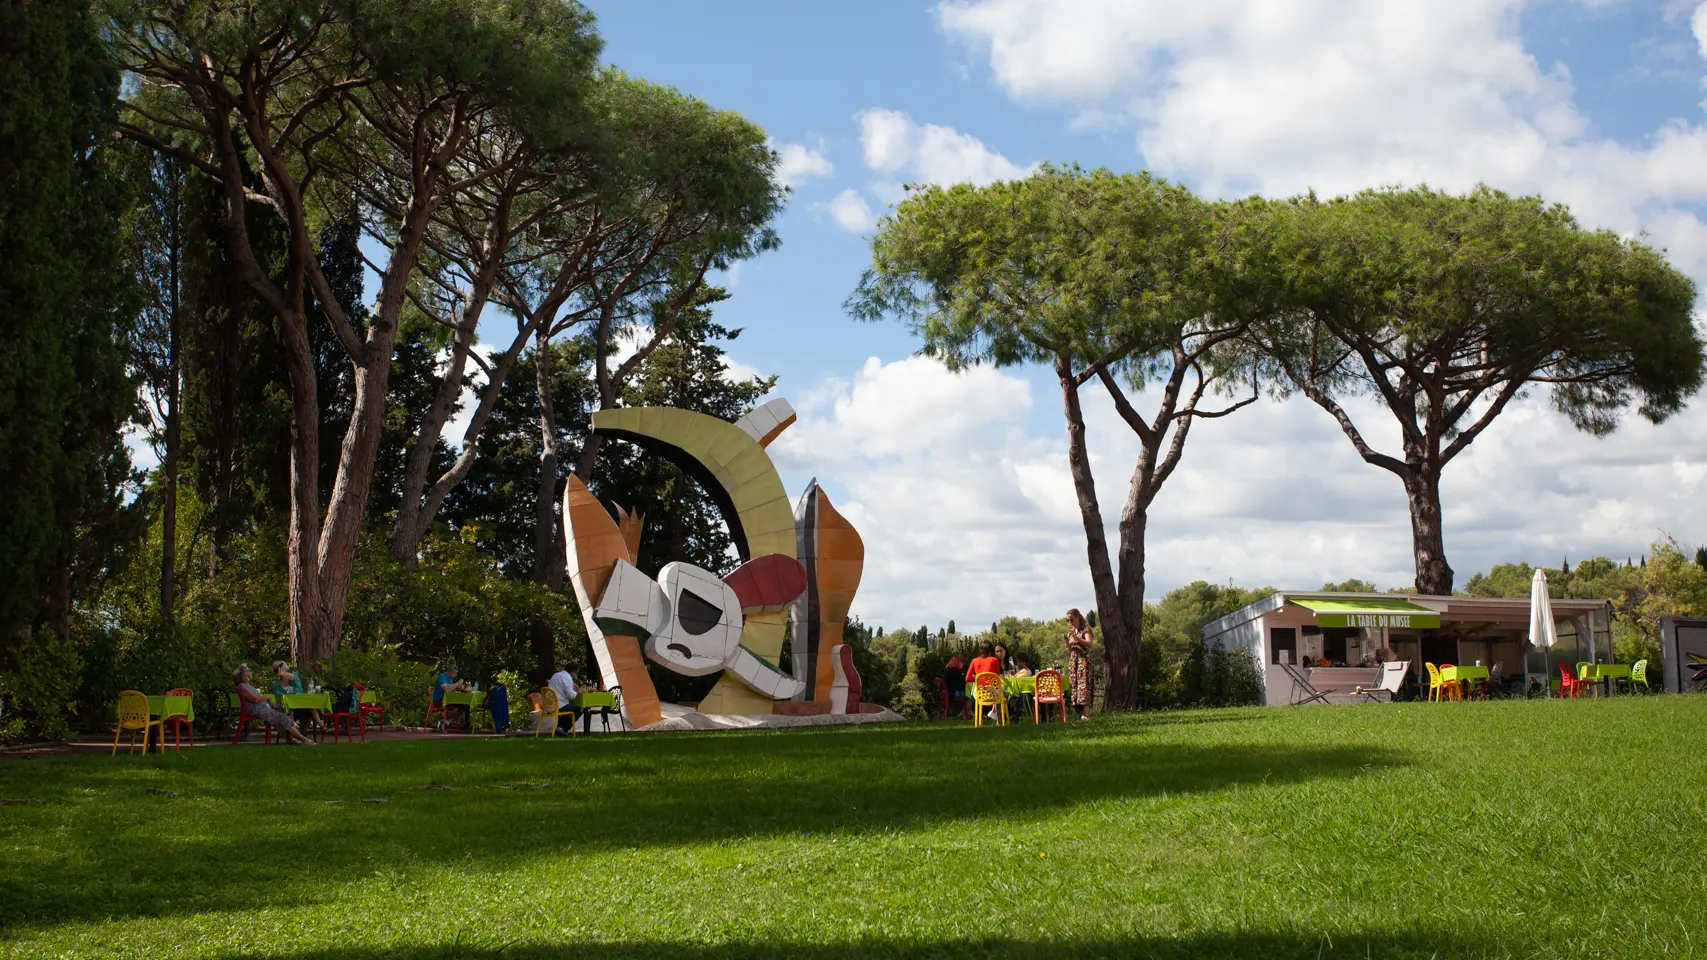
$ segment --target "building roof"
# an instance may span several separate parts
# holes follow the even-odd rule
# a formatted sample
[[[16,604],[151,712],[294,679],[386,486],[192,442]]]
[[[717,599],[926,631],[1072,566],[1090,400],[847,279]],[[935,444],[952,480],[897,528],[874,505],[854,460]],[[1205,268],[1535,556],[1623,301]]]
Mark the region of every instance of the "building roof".
[[[1358,602],[1378,599],[1408,602],[1438,612],[1443,620],[1474,623],[1481,628],[1528,629],[1530,598],[1491,598],[1403,594],[1384,594],[1308,591],[1278,591],[1204,625],[1203,634],[1206,641],[1282,607],[1287,603],[1305,600]],[[1552,598],[1551,603],[1556,620],[1568,620],[1607,609],[1607,600]]]

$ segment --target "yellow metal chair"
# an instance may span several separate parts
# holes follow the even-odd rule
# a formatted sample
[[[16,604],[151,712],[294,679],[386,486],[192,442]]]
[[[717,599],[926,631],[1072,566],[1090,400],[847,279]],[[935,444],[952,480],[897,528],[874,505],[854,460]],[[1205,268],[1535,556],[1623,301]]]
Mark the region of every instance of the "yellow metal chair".
[[[162,747],[164,738],[163,721],[151,719],[151,712],[146,694],[133,690],[125,690],[120,693],[118,714],[119,720],[111,755],[115,755],[120,737],[125,730],[131,731],[130,753],[134,753],[136,747],[135,734],[139,729],[143,734],[143,753],[147,753],[150,731],[154,728],[160,728]]]
[[[562,717],[566,716],[570,718],[571,736],[575,735],[575,715],[573,709],[563,709],[560,704],[555,690],[548,687],[540,692],[540,714],[534,729],[534,736],[539,736],[548,718],[553,719],[553,733],[555,734],[558,723]]]
[[[1006,725],[1008,718],[1007,703],[1000,674],[986,672],[978,674],[975,679],[974,716],[975,726],[981,726],[987,708],[992,707],[996,708],[999,725]]]

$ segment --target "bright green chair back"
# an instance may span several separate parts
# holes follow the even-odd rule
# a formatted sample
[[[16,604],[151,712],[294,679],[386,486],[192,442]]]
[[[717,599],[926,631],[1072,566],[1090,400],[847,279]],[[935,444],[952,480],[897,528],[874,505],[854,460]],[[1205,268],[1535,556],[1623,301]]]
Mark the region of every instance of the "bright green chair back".
[[[1650,689],[1647,678],[1647,670],[1648,660],[1644,658],[1635,662],[1631,667],[1630,682],[1633,690],[1638,684],[1646,691]]]
[[[1593,679],[1594,665],[1588,662],[1580,661],[1576,663],[1577,679],[1581,681],[1588,681]]]

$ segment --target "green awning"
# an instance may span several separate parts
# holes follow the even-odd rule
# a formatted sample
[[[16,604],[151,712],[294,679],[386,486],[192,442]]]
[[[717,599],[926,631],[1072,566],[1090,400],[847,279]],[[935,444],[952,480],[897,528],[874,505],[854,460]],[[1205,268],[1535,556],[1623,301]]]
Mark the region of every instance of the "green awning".
[[[1358,599],[1341,598],[1325,599],[1288,597],[1289,601],[1314,611],[1317,625],[1323,627],[1363,627],[1438,628],[1441,623],[1437,612],[1403,599],[1378,598]]]

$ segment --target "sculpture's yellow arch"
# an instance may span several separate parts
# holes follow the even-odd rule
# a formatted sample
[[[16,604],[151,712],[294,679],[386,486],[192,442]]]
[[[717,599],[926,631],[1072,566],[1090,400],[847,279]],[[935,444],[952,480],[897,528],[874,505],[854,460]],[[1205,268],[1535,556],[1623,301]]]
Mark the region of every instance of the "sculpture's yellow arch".
[[[783,401],[772,401],[735,424],[710,415],[674,408],[627,408],[596,411],[592,417],[592,431],[605,437],[626,440],[672,461],[697,480],[717,504],[743,560],[775,553],[797,559],[795,516],[777,471],[764,447],[794,420],[794,411]],[[704,713],[765,714],[773,713],[772,702],[725,674],[698,708]],[[742,646],[775,667],[781,658],[786,611],[748,614],[741,640]]]

